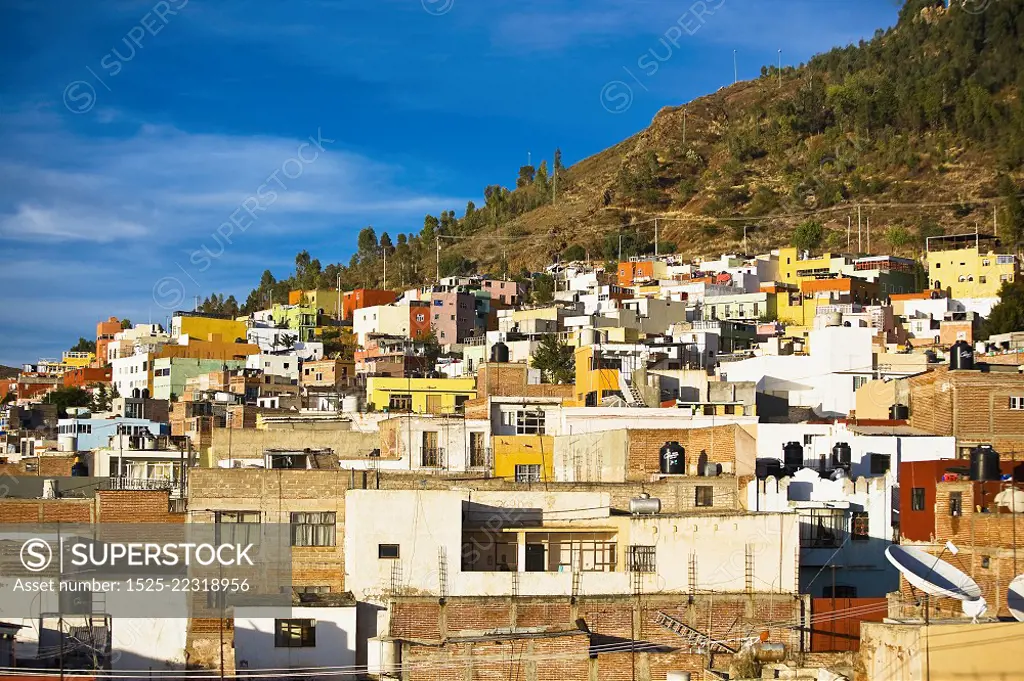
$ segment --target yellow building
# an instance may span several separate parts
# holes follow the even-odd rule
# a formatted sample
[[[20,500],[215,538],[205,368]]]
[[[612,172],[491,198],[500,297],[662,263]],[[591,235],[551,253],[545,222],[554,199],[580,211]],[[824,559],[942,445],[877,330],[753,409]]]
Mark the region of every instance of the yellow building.
[[[826,253],[817,258],[799,259],[799,250],[794,247],[779,248],[778,271],[779,282],[797,285],[804,279],[813,279],[817,275],[842,272],[848,261],[846,257],[838,254]]]
[[[521,482],[546,482],[554,480],[553,465],[553,435],[505,435],[491,437],[494,463],[494,476]]]
[[[476,398],[476,383],[474,378],[422,378],[368,377],[367,382],[367,399],[379,411],[420,413],[421,414],[451,414],[464,412],[464,402]]]
[[[95,354],[91,352],[85,352],[67,351],[62,354],[61,366],[63,371],[91,366],[94,362],[96,358]]]
[[[172,319],[172,336],[177,337],[187,335],[191,338],[202,340],[211,340],[211,336],[218,336],[229,342],[233,342],[239,339],[244,342],[247,336],[247,322],[234,319],[228,319],[195,313],[178,313]]]
[[[594,346],[583,346],[575,350],[575,371],[576,403],[580,406],[597,406],[605,396],[612,394],[621,395],[621,391],[619,383],[619,368],[622,362],[618,360],[603,362],[595,354]]]
[[[321,289],[319,290],[295,290],[289,292],[289,305],[308,305],[317,310],[323,310],[323,314],[331,317],[335,317],[339,316],[339,306],[342,305],[343,296],[339,297],[339,292],[334,289]]]
[[[984,253],[979,243],[988,241],[987,246],[995,245],[993,236],[968,234],[929,239],[929,248],[927,257],[929,288],[947,291],[952,298],[996,298],[1003,282],[1012,282],[1019,271],[1016,256],[1009,254],[997,254],[987,247]]]

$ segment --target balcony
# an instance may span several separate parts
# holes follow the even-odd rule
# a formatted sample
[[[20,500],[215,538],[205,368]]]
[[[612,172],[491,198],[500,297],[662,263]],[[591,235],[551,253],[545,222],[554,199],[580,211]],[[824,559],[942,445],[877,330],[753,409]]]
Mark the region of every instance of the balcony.
[[[171,498],[182,498],[182,489],[177,480],[162,478],[149,478],[118,476],[112,476],[104,480],[100,485],[99,489],[107,491],[169,491]]]
[[[492,450],[487,446],[482,448],[471,448],[469,454],[469,468],[479,468],[490,469],[492,458]]]
[[[421,466],[426,467],[440,467],[444,461],[444,448],[424,448],[421,453]]]

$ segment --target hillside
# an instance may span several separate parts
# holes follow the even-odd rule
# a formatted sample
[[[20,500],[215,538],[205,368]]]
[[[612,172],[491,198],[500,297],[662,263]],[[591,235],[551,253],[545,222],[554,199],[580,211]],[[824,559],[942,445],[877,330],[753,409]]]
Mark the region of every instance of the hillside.
[[[19,373],[19,369],[13,367],[9,367],[4,365],[0,365],[0,379],[16,378]]]
[[[350,263],[322,265],[305,250],[297,255],[295,273],[280,282],[267,270],[244,304],[214,296],[202,305],[207,311],[252,311],[267,299],[282,300],[291,288],[333,287],[339,276],[345,288],[382,285],[381,251],[387,252],[390,288],[426,283],[435,277],[440,243],[440,276],[478,271],[523,276],[523,269],[547,265],[553,257],[611,259],[618,255],[621,236],[623,257],[654,252],[654,218],[658,218],[660,251],[692,256],[739,250],[746,232],[748,253],[792,243],[796,226],[807,221],[821,223],[822,237],[804,247],[917,256],[927,236],[995,228],[1008,248],[1022,243],[1024,212],[1020,199],[1024,141],[1024,0],[953,0],[948,9],[942,0],[907,0],[894,27],[858,44],[833,49],[796,68],[763,67],[759,79],[739,83],[682,105],[663,108],[645,130],[566,169],[557,150],[551,164],[521,167],[514,189],[492,184],[484,189],[485,205],[468,204],[460,218],[454,210],[426,216],[422,228],[394,236],[363,229]]]
[[[764,68],[760,79],[737,84],[681,106],[661,109],[648,128],[621,143],[569,168],[558,201],[520,215],[495,233],[517,246],[514,265],[538,264],[575,243],[607,257],[622,228],[642,234],[633,244],[651,248],[654,217],[659,217],[660,238],[687,255],[710,254],[738,247],[746,224],[750,251],[788,243],[794,225],[809,218],[819,221],[831,231],[822,246],[847,248],[847,226],[852,224],[851,247],[857,251],[857,205],[861,205],[862,251],[867,251],[867,222],[871,220],[871,251],[914,253],[924,236],[992,228],[994,215],[1003,242],[1017,240],[1021,229],[1019,210],[1007,211],[1003,197],[1020,191],[1016,181],[1024,156],[1024,113],[1019,96],[1024,88],[1024,2],[1003,0],[991,3],[981,15],[929,1],[910,1],[903,9],[897,26],[856,47],[838,48],[797,69]],[[493,263],[493,233],[481,234],[464,246],[471,257]]]

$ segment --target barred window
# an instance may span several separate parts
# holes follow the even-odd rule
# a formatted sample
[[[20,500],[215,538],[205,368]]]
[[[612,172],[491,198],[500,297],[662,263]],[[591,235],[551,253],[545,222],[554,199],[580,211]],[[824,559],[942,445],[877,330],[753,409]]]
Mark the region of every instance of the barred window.
[[[628,557],[627,568],[629,572],[650,573],[656,572],[656,547],[645,545],[632,545],[628,547]]]
[[[851,539],[855,541],[864,541],[868,540],[870,535],[869,530],[869,517],[867,512],[853,512],[851,524]]]
[[[916,511],[923,511],[925,507],[925,488],[915,487],[911,489],[911,510]]]
[[[845,515],[844,511],[832,509],[811,509],[808,513],[801,516],[800,523],[800,533],[801,547],[809,548],[836,547],[840,545]]]
[[[529,483],[540,482],[541,477],[539,464],[515,464],[515,482],[522,483]]]
[[[713,506],[713,486],[695,486],[695,506],[700,507],[709,507]]]
[[[292,512],[290,516],[291,520],[291,545],[299,547],[312,546],[336,546],[336,512]]]

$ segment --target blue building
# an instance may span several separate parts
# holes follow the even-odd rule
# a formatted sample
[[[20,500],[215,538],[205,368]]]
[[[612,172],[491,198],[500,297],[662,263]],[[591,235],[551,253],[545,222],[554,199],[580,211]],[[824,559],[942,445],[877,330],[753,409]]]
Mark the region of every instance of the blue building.
[[[58,420],[58,443],[60,451],[87,451],[110,446],[112,438],[118,435],[125,435],[136,437],[170,435],[170,424],[139,418],[116,417],[103,419],[93,418],[87,413],[72,417]]]

